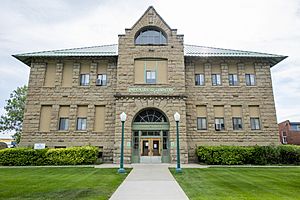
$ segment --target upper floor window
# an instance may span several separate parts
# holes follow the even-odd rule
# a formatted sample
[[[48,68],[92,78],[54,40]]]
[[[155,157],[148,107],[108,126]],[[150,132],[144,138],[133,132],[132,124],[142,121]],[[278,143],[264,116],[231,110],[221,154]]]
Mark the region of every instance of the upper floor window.
[[[80,85],[83,86],[88,86],[89,84],[89,74],[80,74]]]
[[[96,82],[97,87],[98,86],[103,86],[107,85],[107,75],[105,74],[98,74]]]
[[[255,74],[247,74],[245,75],[246,81],[246,85],[249,86],[255,86],[256,84],[256,79]]]
[[[146,73],[146,83],[155,84],[156,82],[156,71],[147,70]]]
[[[232,86],[237,86],[238,84],[238,78],[237,74],[229,74],[229,85]]]
[[[157,59],[153,58],[155,59],[139,59],[135,60],[134,68],[135,68],[134,74],[135,78],[135,84],[167,84],[168,82],[168,64],[167,60],[163,59]]]
[[[160,30],[156,28],[152,27],[148,27],[148,28],[142,30],[138,32],[135,38],[135,44],[146,45],[157,45],[166,44],[167,42],[167,40],[165,34]]]
[[[204,75],[205,74],[195,74],[195,85],[199,85],[202,86],[205,84]]]
[[[220,86],[221,84],[221,75],[219,74],[212,74],[212,85],[215,86]]]

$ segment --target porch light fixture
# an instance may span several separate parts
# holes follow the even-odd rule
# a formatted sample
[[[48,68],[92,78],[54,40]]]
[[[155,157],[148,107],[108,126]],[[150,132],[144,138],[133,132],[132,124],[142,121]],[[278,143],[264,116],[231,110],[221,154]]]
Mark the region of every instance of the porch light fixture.
[[[182,171],[181,167],[180,166],[180,151],[179,136],[179,127],[180,115],[177,111],[174,115],[174,118],[176,122],[177,138],[177,160],[176,173],[181,173]]]
[[[124,124],[126,120],[127,116],[125,112],[122,112],[120,115],[120,119],[122,123],[122,130],[121,145],[121,151],[120,164],[120,168],[118,169],[118,173],[124,173],[126,172],[124,168]]]

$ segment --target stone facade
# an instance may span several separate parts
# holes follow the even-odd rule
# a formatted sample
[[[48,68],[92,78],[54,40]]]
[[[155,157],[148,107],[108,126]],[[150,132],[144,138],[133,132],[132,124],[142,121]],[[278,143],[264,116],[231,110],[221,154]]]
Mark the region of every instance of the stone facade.
[[[155,108],[160,110],[167,118],[170,126],[169,131],[169,143],[176,144],[176,124],[173,116],[175,112],[179,112],[181,116],[180,125],[180,146],[181,162],[186,163],[195,161],[195,150],[197,145],[259,145],[278,144],[277,125],[270,69],[270,63],[263,59],[250,58],[206,57],[189,57],[184,55],[183,35],[178,35],[176,29],[171,29],[151,6],[131,29],[126,29],[124,35],[119,35],[118,56],[90,57],[75,57],[69,56],[57,58],[50,57],[38,58],[32,58],[29,82],[29,88],[24,121],[24,129],[20,146],[31,146],[35,143],[45,143],[49,147],[93,145],[103,148],[104,161],[118,163],[120,156],[121,130],[121,122],[119,118],[120,113],[124,112],[128,115],[125,124],[125,162],[130,164],[132,151],[132,125],[137,113],[146,108]],[[167,83],[161,84],[136,84],[134,80],[135,74],[135,59],[167,59]],[[165,33],[168,40],[167,44],[161,45],[135,45],[136,33],[145,27],[157,27]],[[39,131],[41,106],[52,105],[50,130],[46,132]],[[69,131],[58,131],[58,118],[59,108],[62,104],[70,106],[69,117]],[[76,122],[77,108],[80,104],[88,106],[87,123],[87,130],[83,131],[76,130]],[[105,129],[100,132],[94,131],[95,105],[105,105]],[[95,85],[97,73],[97,65],[103,61],[107,62],[107,86],[99,87]],[[241,106],[243,126],[242,130],[233,130],[231,108],[235,105]],[[197,130],[197,108],[200,104],[206,106],[207,112],[207,130]],[[224,106],[224,118],[225,130],[215,131],[215,120],[214,109],[216,105]],[[251,131],[249,108],[252,104],[259,107],[260,129]],[[72,81],[72,87],[62,87],[62,73],[65,63],[72,63],[73,67]],[[80,66],[84,64],[90,66],[90,86],[79,86]],[[44,86],[46,69],[51,63],[56,65],[54,86],[50,87]],[[236,65],[239,81],[238,86],[229,86],[228,77],[228,65]],[[212,66],[219,66],[221,70],[222,85],[213,87],[211,81]],[[205,86],[195,86],[195,65],[204,67]],[[254,66],[256,81],[255,86],[246,86],[245,73],[247,66]],[[150,89],[170,89],[170,91],[154,93],[148,92],[143,93],[129,90],[136,87]],[[176,145],[170,145],[170,152],[171,162],[176,162]]]
[[[115,100],[114,96],[116,87],[116,59],[109,58],[105,58],[108,62],[107,70],[108,82],[107,86],[103,87],[98,87],[94,84],[89,86],[79,86],[79,73],[80,63],[89,63],[90,67],[90,81],[95,83],[96,77],[96,71],[98,60],[71,59],[55,60],[36,60],[32,63],[31,68],[28,86],[28,93],[23,125],[23,131],[20,146],[31,146],[35,143],[46,143],[47,147],[53,148],[56,147],[64,147],[90,145],[102,147],[105,161],[112,161],[113,149],[111,148],[114,144],[114,132],[115,110]],[[105,105],[106,110],[105,121],[105,131],[101,132],[94,132],[93,128],[95,105]],[[77,105],[88,105],[88,114],[87,119],[88,123],[88,127],[87,131],[79,131],[75,130],[76,124]],[[50,128],[49,132],[39,132],[40,117],[41,105],[52,105]],[[69,120],[69,125],[70,129],[67,131],[58,131],[58,113],[61,105],[70,105]],[[66,62],[73,62],[73,80],[72,87],[61,87],[62,68]],[[56,62],[56,74],[55,84],[52,88],[43,86],[45,77],[47,63]]]

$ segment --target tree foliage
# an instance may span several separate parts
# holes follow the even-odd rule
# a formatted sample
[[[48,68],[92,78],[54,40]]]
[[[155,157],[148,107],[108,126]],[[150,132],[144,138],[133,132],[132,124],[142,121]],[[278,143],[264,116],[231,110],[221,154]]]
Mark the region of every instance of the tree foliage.
[[[22,130],[23,118],[24,114],[25,104],[27,93],[27,86],[25,85],[21,87],[19,87],[10,94],[10,98],[6,101],[6,105],[4,108],[6,112],[5,113],[5,114],[0,117],[0,131],[3,132],[15,132],[14,136],[13,136],[17,143],[19,143]]]

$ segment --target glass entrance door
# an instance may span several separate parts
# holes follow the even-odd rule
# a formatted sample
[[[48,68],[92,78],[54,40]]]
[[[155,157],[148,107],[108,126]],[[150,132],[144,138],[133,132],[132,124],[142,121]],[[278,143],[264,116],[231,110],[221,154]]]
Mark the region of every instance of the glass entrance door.
[[[160,156],[160,146],[159,148],[160,144],[159,146],[159,140],[153,140],[153,144],[152,142],[153,146],[152,145],[153,149],[153,156]]]
[[[146,139],[141,139],[141,147],[142,145],[141,152],[141,156],[161,156],[160,143],[160,138],[148,138]]]

